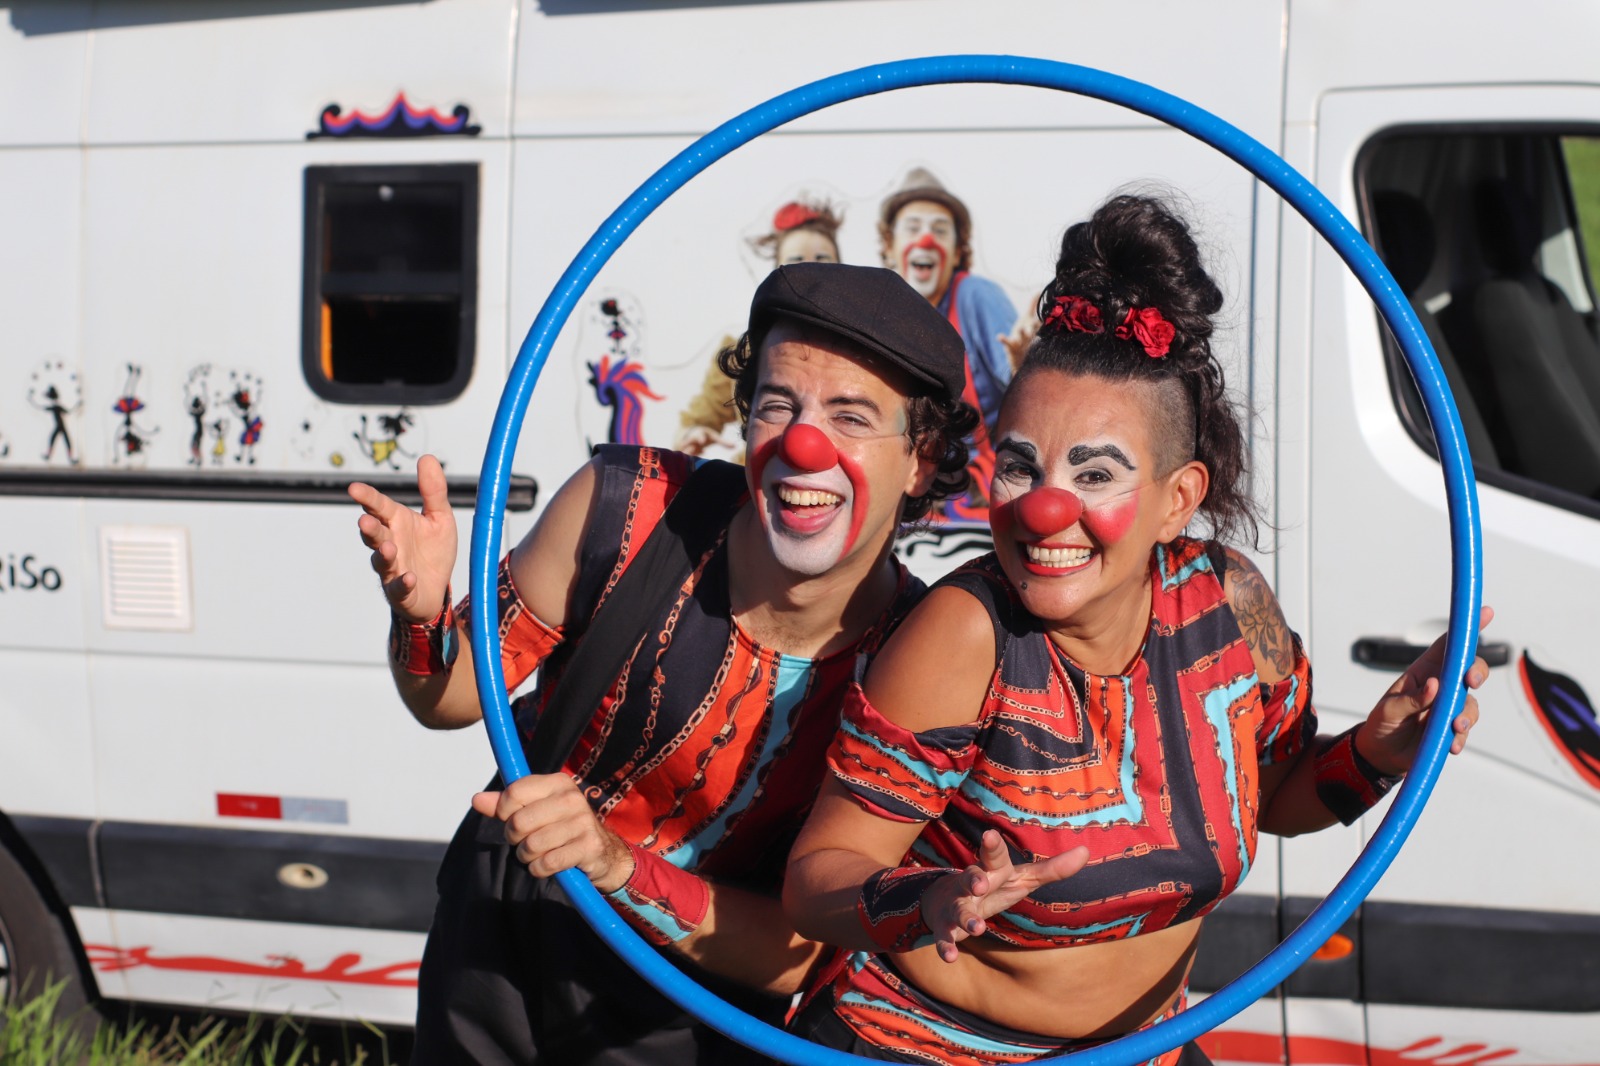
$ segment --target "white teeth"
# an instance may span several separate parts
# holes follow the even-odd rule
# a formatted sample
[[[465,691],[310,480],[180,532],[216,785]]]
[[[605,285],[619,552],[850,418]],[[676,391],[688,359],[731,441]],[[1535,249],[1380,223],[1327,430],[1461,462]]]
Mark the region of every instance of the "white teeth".
[[[801,490],[781,485],[777,489],[777,494],[783,502],[792,506],[831,506],[842,502],[842,497],[831,492],[816,490]]]
[[[1084,547],[1066,548],[1044,548],[1025,544],[1026,553],[1030,561],[1042,565],[1054,567],[1067,567],[1085,562],[1092,556],[1092,549]]]

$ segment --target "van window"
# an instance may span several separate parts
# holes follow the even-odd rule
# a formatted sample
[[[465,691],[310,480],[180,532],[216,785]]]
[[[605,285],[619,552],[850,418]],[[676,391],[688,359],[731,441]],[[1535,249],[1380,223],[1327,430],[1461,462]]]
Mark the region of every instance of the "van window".
[[[1574,130],[1449,127],[1387,131],[1367,145],[1357,162],[1366,231],[1420,318],[1452,387],[1479,479],[1577,511],[1600,516],[1600,343],[1591,265],[1600,249],[1600,132]],[[1391,340],[1391,380],[1402,417],[1421,447],[1434,450],[1417,392]]]
[[[303,369],[312,389],[325,399],[350,403],[421,404],[446,402],[463,392],[469,379],[474,355],[477,263],[478,168],[474,165],[307,167],[305,174],[305,267],[303,317]]]

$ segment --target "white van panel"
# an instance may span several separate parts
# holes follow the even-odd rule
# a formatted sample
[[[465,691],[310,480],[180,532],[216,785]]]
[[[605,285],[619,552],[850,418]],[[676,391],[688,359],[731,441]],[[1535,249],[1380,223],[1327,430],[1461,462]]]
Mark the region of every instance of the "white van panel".
[[[389,1025],[409,1025],[414,1020],[416,971],[426,937],[416,934],[335,927],[270,923],[74,908],[91,965],[105,992],[143,1001],[191,1005],[270,1017],[291,1013],[366,1021]],[[92,940],[96,926],[119,936],[121,946]]]
[[[0,98],[9,103],[0,113],[0,145],[74,145],[80,142],[83,98],[89,47],[86,32],[92,9],[92,0],[16,0],[0,11]]]
[[[258,4],[208,3],[205,16],[179,15],[146,5],[100,5],[96,12],[92,77],[85,121],[86,140],[91,144],[293,142],[318,128],[320,113],[331,104],[377,116],[404,90],[411,104],[447,115],[459,103],[471,107],[471,121],[494,135],[506,130],[507,76],[515,13],[512,0],[441,0],[423,4],[337,4],[322,12],[293,4],[280,13]]]
[[[518,52],[516,135],[703,132],[763,100],[828,74],[901,58],[962,53],[1028,54],[1103,67],[1191,99],[1272,143],[1278,105],[1280,45],[1287,5],[1277,0],[1252,0],[1229,8],[1226,61],[1230,76],[1217,78],[1212,61],[1196,63],[1196,43],[1217,39],[1217,12],[1173,0],[1142,5],[1136,20],[1115,0],[1064,5],[1032,0],[975,5],[952,0],[929,0],[911,7],[891,0],[850,4],[847,11],[829,3],[679,5],[594,11],[577,0],[524,1]],[[1151,120],[1097,102],[1040,91],[998,87],[955,86],[917,90],[915,108],[905,108],[906,91],[844,105],[796,124],[796,129],[905,130],[1151,126]]]

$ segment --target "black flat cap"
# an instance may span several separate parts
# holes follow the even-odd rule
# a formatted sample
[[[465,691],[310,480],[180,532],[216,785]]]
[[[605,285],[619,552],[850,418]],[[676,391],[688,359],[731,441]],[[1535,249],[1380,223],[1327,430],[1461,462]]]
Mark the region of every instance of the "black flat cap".
[[[964,342],[955,327],[893,270],[813,261],[776,267],[757,289],[752,302],[748,327],[752,344],[758,347],[777,318],[787,318],[814,325],[851,341],[954,400],[962,397],[966,379]]]

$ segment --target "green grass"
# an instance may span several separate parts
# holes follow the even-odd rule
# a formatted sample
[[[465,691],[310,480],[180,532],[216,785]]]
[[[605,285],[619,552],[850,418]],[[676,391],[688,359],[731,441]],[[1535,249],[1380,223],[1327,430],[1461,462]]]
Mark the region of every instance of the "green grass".
[[[1568,169],[1570,183],[1581,230],[1581,238],[1591,275],[1591,282],[1596,292],[1600,292],[1600,137],[1564,137],[1561,142]]]
[[[64,986],[56,983],[37,996],[0,1007],[0,1066],[284,1066],[392,1066],[382,1032],[369,1025],[364,1036],[377,1038],[381,1050],[374,1057],[361,1039],[353,1048],[349,1039],[338,1040],[339,1047],[329,1050],[327,1038],[314,1039],[303,1022],[288,1016],[269,1021],[257,1016],[233,1018],[175,1016],[163,1023],[141,1018],[121,1024],[100,1020],[89,1026],[82,1017],[58,1016],[57,1006]]]

